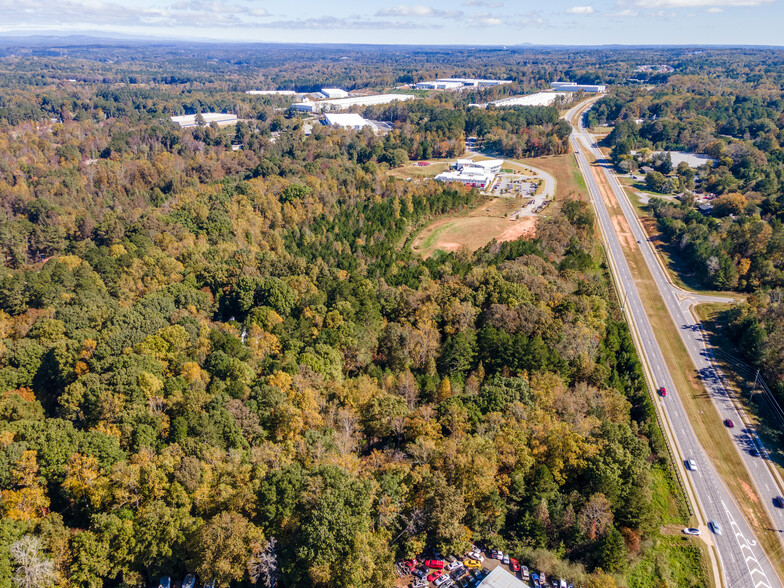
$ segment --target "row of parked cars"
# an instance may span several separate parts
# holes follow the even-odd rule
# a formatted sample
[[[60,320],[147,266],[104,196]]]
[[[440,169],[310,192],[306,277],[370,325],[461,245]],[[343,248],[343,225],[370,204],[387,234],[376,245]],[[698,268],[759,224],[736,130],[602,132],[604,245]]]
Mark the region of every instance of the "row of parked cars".
[[[187,574],[180,585],[181,588],[196,588],[196,577],[192,574]],[[158,588],[173,588],[173,584],[170,576],[163,576],[158,583]],[[216,581],[214,580],[211,582],[204,582],[202,588],[216,588]]]
[[[484,565],[485,557],[483,551],[479,547],[474,546],[462,559],[452,555],[445,559],[435,551],[430,558],[404,560],[399,564],[401,571],[412,574],[415,578],[409,588],[423,588],[428,587],[430,583],[439,588],[447,588],[456,587],[465,588],[478,586],[490,572]],[[531,572],[526,566],[520,564],[518,560],[499,550],[494,549],[489,552],[491,558],[499,561],[508,567],[511,572],[519,574],[522,580],[531,583],[534,588],[575,588],[573,583],[559,578],[550,578],[549,583],[544,573]]]

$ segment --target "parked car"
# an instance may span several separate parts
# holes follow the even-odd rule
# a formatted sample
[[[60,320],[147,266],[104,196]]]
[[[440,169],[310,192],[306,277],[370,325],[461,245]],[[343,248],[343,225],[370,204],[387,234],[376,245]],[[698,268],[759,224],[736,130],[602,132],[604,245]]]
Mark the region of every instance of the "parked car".
[[[517,560],[513,558],[510,558],[509,562],[510,568],[511,566],[512,571],[516,572],[520,571],[521,568]]]
[[[468,559],[464,560],[463,565],[467,568],[473,568],[477,569],[481,567],[482,563],[478,560],[470,558],[471,559]]]
[[[435,586],[441,586],[445,584],[447,583],[445,582],[450,581],[450,580],[448,576],[444,574],[443,574],[437,578],[434,582]]]
[[[682,532],[687,535],[693,535],[697,536],[700,535],[700,530],[696,528],[683,528]]]
[[[521,576],[524,581],[528,581],[530,578],[529,569],[525,566],[521,566],[520,570],[521,572]]]
[[[724,423],[727,428],[734,428],[734,422],[730,419],[726,419],[725,418]]]
[[[503,564],[508,566],[510,562],[510,558],[508,554],[503,554]]]
[[[439,570],[444,568],[444,560],[440,559],[429,559],[424,561],[424,565],[429,568]]]
[[[182,583],[182,588],[194,588],[196,579],[194,575],[192,574],[187,574],[184,579]]]
[[[773,500],[774,505],[779,508],[784,508],[784,497],[780,496],[776,496]]]
[[[560,587],[558,588],[567,588],[567,583],[565,579],[560,579]]]
[[[427,574],[427,569],[422,567],[418,567],[411,571],[413,575],[418,578],[424,578]]]
[[[464,576],[460,578],[459,578],[457,582],[461,587],[462,588],[466,588],[469,586],[470,580],[469,576]]]
[[[444,569],[447,571],[451,571],[455,569],[461,565],[460,562],[455,560],[450,562],[445,565]]]
[[[418,563],[419,563],[417,559],[413,558],[415,559],[403,560],[403,565],[409,572],[413,572],[413,570],[417,567]]]
[[[458,578],[466,573],[466,569],[461,562],[460,565],[451,572],[450,575],[453,579],[457,579]]]
[[[443,575],[443,572],[436,570],[428,575],[427,577],[428,581],[433,582],[434,582]]]
[[[540,581],[539,575],[535,572],[534,572],[530,574],[530,579],[533,584],[535,588],[539,588],[541,584]]]
[[[411,585],[410,584],[411,588],[425,588],[428,586],[428,582],[426,580],[422,579],[416,579]]]
[[[697,471],[697,465],[695,460],[693,459],[689,459],[685,462],[689,470],[693,471]]]
[[[665,388],[663,387],[662,386],[659,390],[659,392],[660,396],[665,397],[667,396],[667,392]]]
[[[171,578],[167,576],[160,578],[158,586],[158,588],[171,588]]]
[[[719,523],[719,522],[714,519],[714,520],[709,521],[708,525],[712,530],[714,534],[718,535],[722,535],[722,529]]]
[[[492,549],[491,552],[491,558],[494,559],[499,559],[499,554],[502,555],[502,553],[501,551],[496,549]]]
[[[471,559],[473,559],[482,562],[484,561],[484,556],[480,549],[476,548],[466,555]]]

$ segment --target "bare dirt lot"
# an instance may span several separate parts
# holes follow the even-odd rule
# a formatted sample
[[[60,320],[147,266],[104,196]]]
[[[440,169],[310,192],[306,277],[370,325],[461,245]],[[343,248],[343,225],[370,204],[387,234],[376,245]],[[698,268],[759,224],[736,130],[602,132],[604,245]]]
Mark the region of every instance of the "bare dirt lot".
[[[536,217],[526,217],[511,222],[507,216],[520,207],[520,199],[500,197],[486,202],[470,212],[457,215],[450,215],[439,219],[422,229],[413,240],[412,246],[414,251],[428,257],[438,250],[450,252],[464,247],[472,251],[481,248],[494,239],[501,241],[510,241],[526,235],[535,236]]]

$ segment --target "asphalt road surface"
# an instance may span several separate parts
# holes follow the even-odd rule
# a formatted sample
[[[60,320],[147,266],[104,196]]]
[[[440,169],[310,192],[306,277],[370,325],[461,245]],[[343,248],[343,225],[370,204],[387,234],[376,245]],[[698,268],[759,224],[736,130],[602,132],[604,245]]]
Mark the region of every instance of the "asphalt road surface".
[[[773,506],[772,498],[780,494],[773,475],[763,458],[750,456],[752,443],[759,447],[759,440],[754,433],[746,428],[729,396],[705,346],[705,336],[689,309],[696,302],[727,301],[720,297],[702,296],[679,289],[669,282],[625,193],[614,176],[610,164],[598,149],[592,136],[585,132],[580,123],[570,139],[583,174],[604,236],[614,275],[624,292],[623,296],[641,347],[640,351],[649,368],[657,389],[664,387],[669,395],[656,399],[670,424],[676,453],[684,460],[694,460],[697,470],[685,472],[697,501],[697,513],[703,535],[717,547],[724,587],[732,588],[763,588],[783,587],[770,562],[784,558],[784,549],[768,555],[764,552],[731,494],[724,485],[700,444],[690,424],[655,337],[596,181],[585,154],[593,155],[620,205],[643,254],[664,301],[681,333],[688,352],[722,418],[731,418],[737,427],[730,430],[737,444],[739,452],[776,527],[784,530],[784,514]],[[703,523],[718,520],[722,530],[722,535],[713,534]],[[575,107],[565,116],[569,122],[579,107]],[[716,426],[724,426],[718,416]],[[760,446],[760,452],[764,457],[767,453]]]

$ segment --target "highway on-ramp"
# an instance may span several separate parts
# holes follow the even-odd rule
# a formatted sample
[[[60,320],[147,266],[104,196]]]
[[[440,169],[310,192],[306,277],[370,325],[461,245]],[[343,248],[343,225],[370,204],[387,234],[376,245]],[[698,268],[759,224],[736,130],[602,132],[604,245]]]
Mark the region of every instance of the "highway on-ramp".
[[[716,471],[697,438],[682,404],[643,305],[621,245],[586,153],[593,155],[597,162],[597,172],[603,175],[624,213],[666,304],[683,335],[689,354],[719,410],[722,417],[737,419],[739,440],[743,444],[759,442],[755,435],[747,430],[724,386],[720,374],[713,364],[698,323],[689,309],[695,302],[727,300],[721,298],[705,297],[679,289],[671,284],[629,202],[604,155],[599,151],[594,138],[584,131],[580,121],[570,140],[593,203],[606,246],[609,263],[624,301],[624,306],[642,358],[656,388],[665,387],[669,395],[658,403],[664,417],[666,431],[682,461],[694,460],[697,469],[685,471],[687,491],[692,498],[701,529],[707,541],[715,546],[721,571],[721,584],[729,588],[765,588],[782,587],[782,583],[771,563],[784,555],[784,549],[772,554],[766,554],[759,544],[744,515]],[[747,451],[740,451],[762,500],[769,500],[779,493],[772,473],[762,459],[752,457]],[[784,517],[770,504],[769,513],[775,525],[784,530]],[[715,534],[704,524],[708,521],[718,521],[722,530],[722,535]],[[582,104],[572,109],[565,117],[569,122],[586,105]],[[754,458],[759,462],[748,465]],[[717,426],[723,425],[717,417]]]

